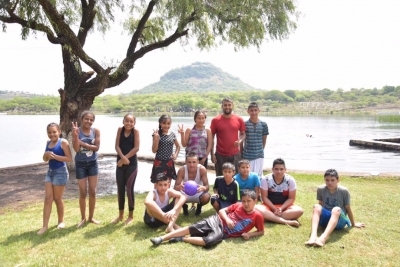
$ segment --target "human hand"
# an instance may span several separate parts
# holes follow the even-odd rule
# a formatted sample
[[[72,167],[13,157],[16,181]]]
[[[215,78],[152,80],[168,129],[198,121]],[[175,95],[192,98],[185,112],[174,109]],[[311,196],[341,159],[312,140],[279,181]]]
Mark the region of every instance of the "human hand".
[[[282,209],[281,208],[277,208],[274,213],[275,215],[281,217],[282,213]]]
[[[72,122],[72,133],[74,136],[78,136],[79,134],[79,130],[78,123],[76,122]]]
[[[121,158],[122,164],[125,165],[129,165],[130,163],[129,159],[128,158],[124,156],[124,157]]]
[[[198,193],[202,192],[206,190],[206,187],[204,186],[197,185],[197,193]]]
[[[170,221],[174,218],[178,216],[176,216],[176,211],[173,209],[169,211],[164,214],[164,217],[169,221]]]
[[[365,224],[363,223],[356,223],[355,222],[354,227],[360,228],[364,228],[365,226]]]
[[[234,142],[234,146],[237,147],[241,146],[240,145],[240,140],[238,140]]]
[[[248,233],[243,233],[242,235],[243,239],[248,240],[250,239],[250,237]]]
[[[203,167],[207,158],[205,157],[199,161],[199,164],[203,165]]]
[[[214,153],[213,155],[212,153],[211,158],[212,163],[215,163],[213,164],[217,163],[217,159]]]
[[[123,166],[122,159],[120,159],[117,163],[117,165],[118,167],[122,167]]]
[[[232,220],[228,218],[226,221],[227,225],[229,229],[233,229],[235,225],[233,221]]]
[[[157,142],[160,138],[159,134],[157,129],[153,129],[153,140],[157,140]]]
[[[46,159],[48,160],[53,159],[54,159],[54,153],[51,151],[46,151],[44,154]]]
[[[177,157],[176,154],[172,154],[171,157],[172,160],[176,160]]]
[[[180,127],[178,123],[178,133],[182,134],[180,135],[184,134],[184,126],[183,123]]]

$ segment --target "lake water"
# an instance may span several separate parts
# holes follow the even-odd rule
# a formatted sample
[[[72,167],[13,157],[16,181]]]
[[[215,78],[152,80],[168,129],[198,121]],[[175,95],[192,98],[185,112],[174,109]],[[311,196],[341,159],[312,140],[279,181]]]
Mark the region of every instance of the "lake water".
[[[316,115],[314,116],[276,116],[260,117],[268,123],[270,135],[268,137],[265,152],[265,166],[270,167],[274,158],[281,157],[286,161],[287,168],[297,170],[308,170],[323,171],[329,168],[336,168],[339,172],[363,172],[375,174],[389,172],[399,172],[400,153],[360,148],[349,146],[349,139],[391,138],[400,136],[400,123],[380,123],[375,116],[348,116]],[[59,122],[59,115],[6,115],[2,114],[0,118],[1,127],[0,136],[0,168],[42,162],[42,157],[47,138],[46,125],[50,122]],[[101,140],[100,153],[114,152],[115,138],[118,127],[122,125],[122,116],[98,115],[93,126],[101,130]],[[138,117],[136,125],[140,132],[141,141],[139,155],[154,155],[151,151],[153,129],[158,128],[158,117]],[[193,117],[173,117],[171,130],[180,138],[177,124],[184,124],[185,128],[193,126]],[[184,158],[184,149],[181,148],[180,158]],[[210,125],[211,118],[207,118],[206,126]],[[311,134],[313,138],[308,138],[305,134]],[[246,121],[249,116],[242,116]]]

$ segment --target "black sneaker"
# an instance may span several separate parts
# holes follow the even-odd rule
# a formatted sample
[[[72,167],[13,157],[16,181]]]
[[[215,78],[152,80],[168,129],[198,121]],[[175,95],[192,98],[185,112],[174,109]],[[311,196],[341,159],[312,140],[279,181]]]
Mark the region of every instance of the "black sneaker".
[[[169,241],[169,243],[173,243],[182,242],[183,241],[183,237],[178,237],[174,238],[171,238]]]
[[[195,211],[195,216],[199,216],[201,214],[202,210],[202,205],[201,204],[197,204],[196,213]]]
[[[158,245],[162,243],[163,241],[164,240],[160,237],[155,237],[157,238],[151,238],[150,240],[153,244],[154,245]]]
[[[189,214],[188,210],[188,206],[189,205],[185,204],[181,207],[183,207],[183,210],[184,216],[188,216]]]

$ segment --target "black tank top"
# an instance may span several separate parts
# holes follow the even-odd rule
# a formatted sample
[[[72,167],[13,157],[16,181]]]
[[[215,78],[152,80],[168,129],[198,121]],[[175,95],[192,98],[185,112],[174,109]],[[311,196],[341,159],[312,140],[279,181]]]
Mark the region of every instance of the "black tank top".
[[[125,155],[134,148],[135,140],[134,133],[134,129],[133,129],[128,137],[125,137],[124,133],[125,131],[125,127],[122,127],[122,129],[120,135],[119,146],[123,154],[124,155]],[[132,165],[137,166],[137,156],[135,153],[135,155],[129,158],[130,164],[128,165]],[[121,159],[119,155],[117,157],[117,161],[119,161]]]

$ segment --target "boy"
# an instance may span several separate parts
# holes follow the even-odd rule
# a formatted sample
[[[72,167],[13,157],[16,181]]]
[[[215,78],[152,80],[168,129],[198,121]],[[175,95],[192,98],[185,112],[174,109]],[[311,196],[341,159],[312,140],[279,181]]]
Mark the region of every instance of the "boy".
[[[268,127],[267,123],[259,120],[258,115],[261,112],[256,102],[251,102],[248,107],[247,113],[248,113],[250,117],[249,120],[245,122],[246,130],[246,139],[241,144],[242,158],[250,161],[250,165],[251,171],[257,173],[257,174],[261,180],[263,173],[264,151],[268,135],[269,135]]]
[[[156,177],[155,186],[154,190],[149,192],[145,200],[145,204],[146,208],[145,213],[143,218],[145,223],[152,228],[157,228],[163,225],[168,225],[165,231],[170,232],[180,227],[175,223],[180,213],[181,207],[186,202],[186,197],[179,192],[173,189],[169,189],[170,185],[168,177],[163,173],[159,173]],[[170,204],[169,202],[170,198],[175,198]]]
[[[236,181],[239,185],[240,190],[240,194],[242,194],[243,190],[248,189],[252,190],[256,192],[257,197],[258,199],[259,195],[260,180],[257,174],[253,172],[250,172],[250,164],[248,160],[239,160],[238,165],[239,173],[234,176],[234,177]]]
[[[210,247],[222,241],[223,239],[233,237],[243,237],[246,241],[251,237],[263,235],[264,233],[264,224],[262,215],[254,208],[256,203],[256,193],[251,190],[243,190],[242,201],[234,204],[226,208],[221,209],[218,213],[204,219],[190,226],[185,227],[160,237],[149,239],[154,245],[158,245],[167,240],[171,243],[182,241],[192,244],[201,246]],[[257,231],[249,233],[256,226]],[[190,233],[191,237],[184,237]]]
[[[334,169],[328,169],[324,175],[325,185],[319,186],[317,190],[317,199],[320,203],[313,206],[312,225],[310,239],[304,243],[310,246],[314,245],[320,247],[324,246],[329,236],[334,229],[340,230],[344,228],[347,223],[348,227],[353,226],[360,228],[365,227],[365,224],[361,223],[355,223],[353,214],[350,205],[350,195],[348,189],[338,184],[339,182],[339,177],[337,171]],[[319,225],[325,227],[325,230],[318,239],[317,230]]]
[[[217,177],[214,183],[214,187],[213,188],[214,194],[211,198],[211,203],[214,208],[217,212],[221,209],[225,208],[237,202],[240,198],[240,190],[239,185],[233,177],[235,173],[235,166],[229,162],[225,162],[222,166],[223,177]]]
[[[272,174],[269,174],[262,179],[261,184],[261,197],[263,204],[255,206],[261,213],[266,221],[270,221],[278,223],[285,224],[296,227],[301,226],[297,220],[303,214],[303,210],[300,206],[294,205],[296,194],[296,183],[293,177],[286,173],[286,169],[284,159],[278,158],[273,161]]]
[[[197,216],[201,215],[202,206],[207,204],[210,200],[209,187],[207,174],[207,170],[203,165],[199,164],[199,160],[195,152],[190,152],[186,157],[185,165],[179,169],[175,183],[174,189],[181,192],[183,195],[187,196],[187,198],[186,202],[183,206],[184,215],[187,216],[189,215],[187,203],[197,203],[197,208],[195,214]],[[188,196],[184,193],[184,183],[190,180],[190,181],[194,181],[198,184],[197,193],[192,196]]]

